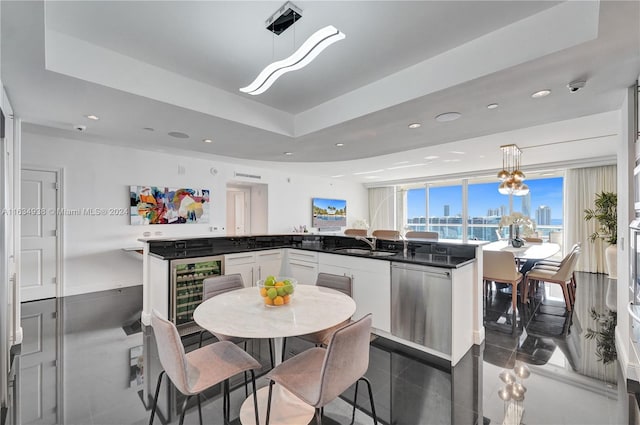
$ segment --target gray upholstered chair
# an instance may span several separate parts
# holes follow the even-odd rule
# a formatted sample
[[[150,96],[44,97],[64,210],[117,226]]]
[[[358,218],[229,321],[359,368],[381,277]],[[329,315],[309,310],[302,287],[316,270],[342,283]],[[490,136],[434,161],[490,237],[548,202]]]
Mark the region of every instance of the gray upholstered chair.
[[[407,239],[433,239],[438,240],[439,236],[438,232],[418,231],[408,231],[405,235],[406,240]]]
[[[203,295],[202,300],[203,302],[211,298],[224,293],[244,288],[243,276],[239,273],[226,275],[216,276],[204,279],[203,282]],[[216,333],[211,333],[220,341],[229,341],[235,344],[244,343],[244,348],[246,351],[246,339],[237,337],[233,337]],[[272,368],[274,365],[272,341],[269,338],[269,349],[271,364]],[[199,346],[201,347],[204,333],[209,331],[204,330],[200,332],[200,337]]]
[[[367,229],[357,229],[351,228],[349,229],[345,229],[344,234],[344,235],[349,236],[358,236],[367,237],[368,233]]]
[[[513,253],[508,251],[483,251],[483,280],[486,284],[492,282],[508,284],[512,286],[512,299],[513,326],[514,328],[517,320],[517,294],[518,286],[523,279],[523,275],[517,270],[516,265],[515,257]]]
[[[273,384],[281,385],[303,401],[316,409],[315,416],[317,425],[322,424],[321,409],[349,388],[352,384],[356,383],[352,417],[352,424],[355,417],[358,384],[361,380],[367,383],[373,421],[377,424],[375,409],[371,384],[364,376],[369,364],[370,334],[372,319],[370,313],[358,321],[348,324],[334,332],[327,348],[315,347],[305,351],[280,364],[267,375],[269,381],[269,390],[266,419],[269,425]]]
[[[575,301],[575,287],[574,272],[580,250],[573,250],[563,261],[558,268],[548,269],[542,267],[534,268],[527,273],[524,283],[523,301],[528,302],[527,296],[529,291],[532,291],[536,287],[530,283],[534,281],[559,284],[563,291],[566,309],[571,312]]]
[[[316,282],[316,286],[324,287],[336,290],[352,298],[352,278],[348,276],[325,273],[318,273]],[[298,337],[319,346],[323,345],[327,346],[333,333],[338,329],[349,323],[350,319],[346,321],[327,329],[309,334],[301,335]],[[284,361],[286,354],[286,337],[283,341],[282,360]]]
[[[229,341],[219,342],[202,347],[188,353],[185,352],[180,336],[174,324],[160,317],[157,312],[153,310],[151,320],[159,357],[163,369],[158,378],[149,425],[153,424],[160,389],[163,375],[167,375],[178,391],[187,396],[182,406],[182,411],[179,424],[183,424],[187,404],[192,395],[197,397],[200,424],[202,425],[202,415],[200,394],[204,391],[219,383],[224,383],[223,410],[225,423],[228,423],[230,406],[229,395],[229,378],[242,372],[250,371],[253,387],[253,393],[256,394],[255,375],[254,370],[261,367],[260,363],[236,345]],[[256,424],[259,423],[256,397],[254,397],[254,408],[256,412]]]

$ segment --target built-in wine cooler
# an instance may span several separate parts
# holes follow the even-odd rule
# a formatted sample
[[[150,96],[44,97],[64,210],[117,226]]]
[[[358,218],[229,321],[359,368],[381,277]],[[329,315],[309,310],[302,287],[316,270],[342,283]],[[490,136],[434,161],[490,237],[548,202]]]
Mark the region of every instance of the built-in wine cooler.
[[[224,271],[224,256],[214,256],[212,257],[201,257],[194,261],[194,259],[180,259],[171,261],[171,302],[169,308],[170,320],[176,324],[180,335],[187,335],[192,333],[199,332],[200,329],[193,320],[193,313],[197,306],[202,302],[203,288],[203,280],[209,277],[222,275]]]

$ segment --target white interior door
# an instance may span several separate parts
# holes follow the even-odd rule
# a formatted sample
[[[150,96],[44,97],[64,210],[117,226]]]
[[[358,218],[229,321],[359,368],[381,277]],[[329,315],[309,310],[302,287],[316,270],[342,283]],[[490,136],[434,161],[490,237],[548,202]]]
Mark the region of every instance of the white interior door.
[[[54,171],[30,170],[23,170],[21,186],[21,214],[21,234],[20,281],[22,301],[27,301],[55,297],[57,293],[58,235],[56,210],[57,206],[57,183],[58,173]]]
[[[23,304],[21,324],[24,334],[20,359],[21,417],[23,425],[37,424],[42,425],[51,425],[59,423],[57,406],[58,388],[56,331],[57,327],[57,300],[51,299]]]
[[[246,233],[245,210],[245,192],[234,192],[234,202],[235,226],[235,235],[243,235]]]

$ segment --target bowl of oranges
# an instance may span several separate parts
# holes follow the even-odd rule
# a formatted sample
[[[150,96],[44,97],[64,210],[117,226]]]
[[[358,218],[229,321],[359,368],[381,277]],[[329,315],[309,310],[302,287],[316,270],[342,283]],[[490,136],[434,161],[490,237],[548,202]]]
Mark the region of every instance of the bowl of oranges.
[[[281,306],[289,304],[294,293],[295,287],[297,284],[297,280],[289,277],[284,277],[268,276],[268,277],[257,282],[261,298],[266,306]]]

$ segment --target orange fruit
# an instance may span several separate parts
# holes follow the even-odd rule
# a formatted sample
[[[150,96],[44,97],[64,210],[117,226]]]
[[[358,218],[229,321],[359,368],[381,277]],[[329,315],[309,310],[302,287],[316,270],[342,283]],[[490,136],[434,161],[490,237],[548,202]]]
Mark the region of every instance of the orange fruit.
[[[280,281],[278,282],[276,282],[274,286],[277,288],[278,287],[283,287],[285,285],[284,282]]]
[[[290,295],[284,295],[283,298],[284,304],[288,304],[290,301]]]
[[[276,296],[273,300],[273,305],[280,306],[284,304],[284,298],[281,296]]]
[[[273,300],[267,296],[267,297],[262,298],[264,299],[264,303],[267,305],[272,305],[274,304],[274,300]]]
[[[260,295],[263,297],[267,297],[267,289],[265,287],[261,287],[263,288],[260,288]]]

